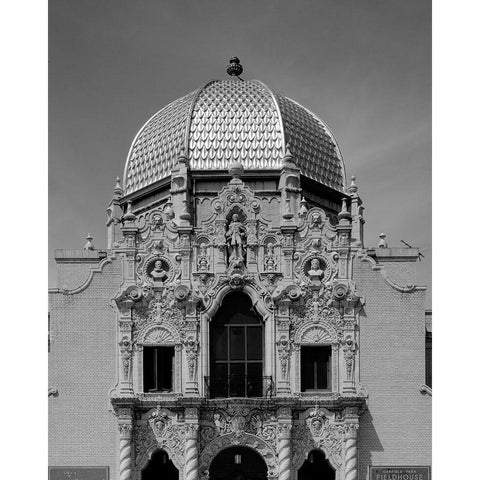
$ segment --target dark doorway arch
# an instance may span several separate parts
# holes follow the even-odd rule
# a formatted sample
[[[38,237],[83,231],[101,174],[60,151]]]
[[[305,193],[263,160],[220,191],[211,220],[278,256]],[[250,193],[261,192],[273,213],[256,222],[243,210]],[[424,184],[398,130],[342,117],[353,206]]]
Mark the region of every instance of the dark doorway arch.
[[[211,398],[220,397],[262,397],[265,389],[265,380],[263,376],[263,348],[264,339],[262,319],[254,309],[250,297],[242,292],[230,292],[224,299],[220,308],[214,316],[210,325],[210,376],[208,384]]]
[[[314,450],[309,453],[307,458],[300,469],[298,471],[298,480],[315,480],[319,479],[324,480],[335,480],[335,470],[331,466],[322,451]]]
[[[220,452],[213,460],[209,469],[209,476],[210,480],[267,480],[267,466],[261,455],[252,449],[245,447],[238,446],[236,447],[230,447]]]
[[[142,471],[141,480],[157,480],[160,478],[163,480],[179,480],[179,473],[177,469],[169,458],[167,453],[162,450],[157,450],[152,456],[148,464]]]

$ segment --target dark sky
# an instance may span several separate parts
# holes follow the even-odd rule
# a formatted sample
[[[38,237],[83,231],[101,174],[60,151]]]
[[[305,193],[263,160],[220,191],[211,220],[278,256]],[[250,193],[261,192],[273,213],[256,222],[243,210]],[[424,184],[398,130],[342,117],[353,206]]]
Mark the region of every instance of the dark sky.
[[[231,55],[239,56],[244,67],[243,77],[261,80],[280,93],[292,98],[320,116],[335,134],[343,154],[348,176],[355,175],[365,207],[366,246],[377,246],[379,233],[385,232],[390,246],[401,246],[401,239],[421,248],[425,258],[419,265],[419,283],[430,286],[431,254],[431,5],[426,0],[301,0],[279,1],[85,0],[51,0],[50,4],[49,77],[49,285],[57,285],[52,251],[57,248],[83,248],[87,232],[92,233],[96,248],[106,248],[105,208],[111,197],[116,175],[122,177],[126,156],[131,143],[138,130],[151,115],[173,100],[195,89],[211,78],[226,78],[225,68]]]

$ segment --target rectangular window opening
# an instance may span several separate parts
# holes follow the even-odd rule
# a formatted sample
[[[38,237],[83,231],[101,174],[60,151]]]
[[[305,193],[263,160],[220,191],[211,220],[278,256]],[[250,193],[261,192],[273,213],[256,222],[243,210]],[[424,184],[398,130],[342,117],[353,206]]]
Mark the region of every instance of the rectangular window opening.
[[[323,390],[327,391],[331,391],[331,346],[301,346],[301,391],[303,392]]]
[[[168,392],[173,390],[173,371],[174,347],[165,347],[144,347],[143,352],[143,370],[144,392],[148,393],[163,392]]]

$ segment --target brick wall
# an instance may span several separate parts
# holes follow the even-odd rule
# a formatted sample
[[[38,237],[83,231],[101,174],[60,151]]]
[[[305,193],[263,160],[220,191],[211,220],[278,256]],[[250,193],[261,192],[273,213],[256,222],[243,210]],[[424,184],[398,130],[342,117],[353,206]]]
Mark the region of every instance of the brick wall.
[[[359,292],[366,300],[364,311],[360,318],[360,380],[369,393],[368,410],[360,418],[359,443],[359,480],[368,480],[368,465],[431,465],[431,397],[420,393],[419,388],[425,381],[425,291],[421,290],[411,293],[402,293],[388,285],[378,271],[373,271],[370,263],[357,261],[354,266],[354,278]],[[405,274],[407,268],[401,263],[391,262],[389,266],[389,273],[398,266],[398,272],[393,272],[397,279]]]
[[[109,466],[111,479],[117,478],[117,458],[116,421],[109,403],[109,391],[113,388],[116,377],[116,317],[114,309],[110,306],[111,300],[117,291],[121,281],[121,269],[119,260],[105,265],[101,274],[95,273],[89,287],[78,294],[66,295],[59,293],[50,293],[50,342],[49,365],[49,387],[58,387],[58,397],[49,397],[49,466]],[[73,264],[69,270],[75,270]],[[82,277],[84,268],[80,268]]]

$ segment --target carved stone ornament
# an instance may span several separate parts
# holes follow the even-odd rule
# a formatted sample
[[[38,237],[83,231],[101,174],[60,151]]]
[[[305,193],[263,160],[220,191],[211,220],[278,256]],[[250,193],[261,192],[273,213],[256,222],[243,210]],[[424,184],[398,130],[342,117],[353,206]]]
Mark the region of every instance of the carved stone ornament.
[[[192,336],[190,336],[185,340],[184,345],[186,354],[189,376],[190,380],[194,380],[196,372],[198,354],[199,344],[197,340]]]
[[[157,408],[148,418],[146,422],[143,420],[136,425],[134,429],[135,458],[137,471],[143,470],[154,452],[159,449],[164,449],[178,470],[182,472],[185,462],[184,456],[185,442],[185,424],[176,420],[176,415],[166,409]]]
[[[240,220],[239,214],[234,213],[228,226],[226,234],[226,239],[229,246],[229,262],[236,260],[245,260],[245,250],[247,230],[246,228]]]
[[[127,379],[129,374],[131,362],[132,354],[132,344],[128,336],[123,336],[119,343],[123,369],[124,379]]]
[[[338,269],[337,265],[332,256],[325,253],[315,252],[317,253],[311,253],[305,256],[295,266],[294,271],[300,281],[302,281],[308,284],[312,283],[325,283],[330,281],[337,275]]]
[[[276,450],[259,437],[250,433],[242,432],[236,433],[229,433],[215,438],[207,444],[200,454],[199,463],[199,477],[202,479],[208,479],[208,469],[215,456],[224,449],[235,445],[241,445],[251,448],[261,455],[267,466],[267,477],[270,479],[276,478],[279,471]]]
[[[336,422],[334,414],[323,408],[308,409],[309,410],[300,415],[300,419],[295,423],[292,432],[293,455],[292,460],[292,470],[297,470],[303,463],[307,457],[309,452],[314,449],[320,449],[324,452],[327,459],[336,470],[341,470],[343,459],[343,440],[344,424],[341,422]]]
[[[351,379],[352,377],[354,364],[356,347],[356,343],[352,335],[347,335],[345,339],[342,343],[343,343],[343,349],[344,355],[347,374],[347,379]]]
[[[333,287],[332,292],[332,294],[335,300],[339,301],[344,300],[347,296],[349,289],[348,285],[343,283],[338,283]]]
[[[252,410],[240,407],[238,408],[233,407],[227,411],[223,410],[218,410],[211,412],[205,412],[201,422],[200,437],[201,448],[203,448],[216,437],[230,434],[236,439],[243,438],[246,433],[257,436],[275,449],[277,438],[277,420],[273,411],[268,411],[256,409]]]
[[[277,346],[281,368],[282,378],[285,379],[287,375],[288,368],[290,356],[291,344],[290,339],[286,336],[282,336],[277,342]]]
[[[170,332],[176,343],[180,343],[182,329],[185,324],[185,316],[183,312],[161,295],[156,295],[148,304],[145,308],[143,307],[134,308],[132,311],[133,327],[134,325],[133,334],[134,342],[138,342],[139,333],[143,331],[141,337],[145,339],[146,329],[149,325],[162,325],[164,329]],[[138,343],[142,343],[141,339]]]

